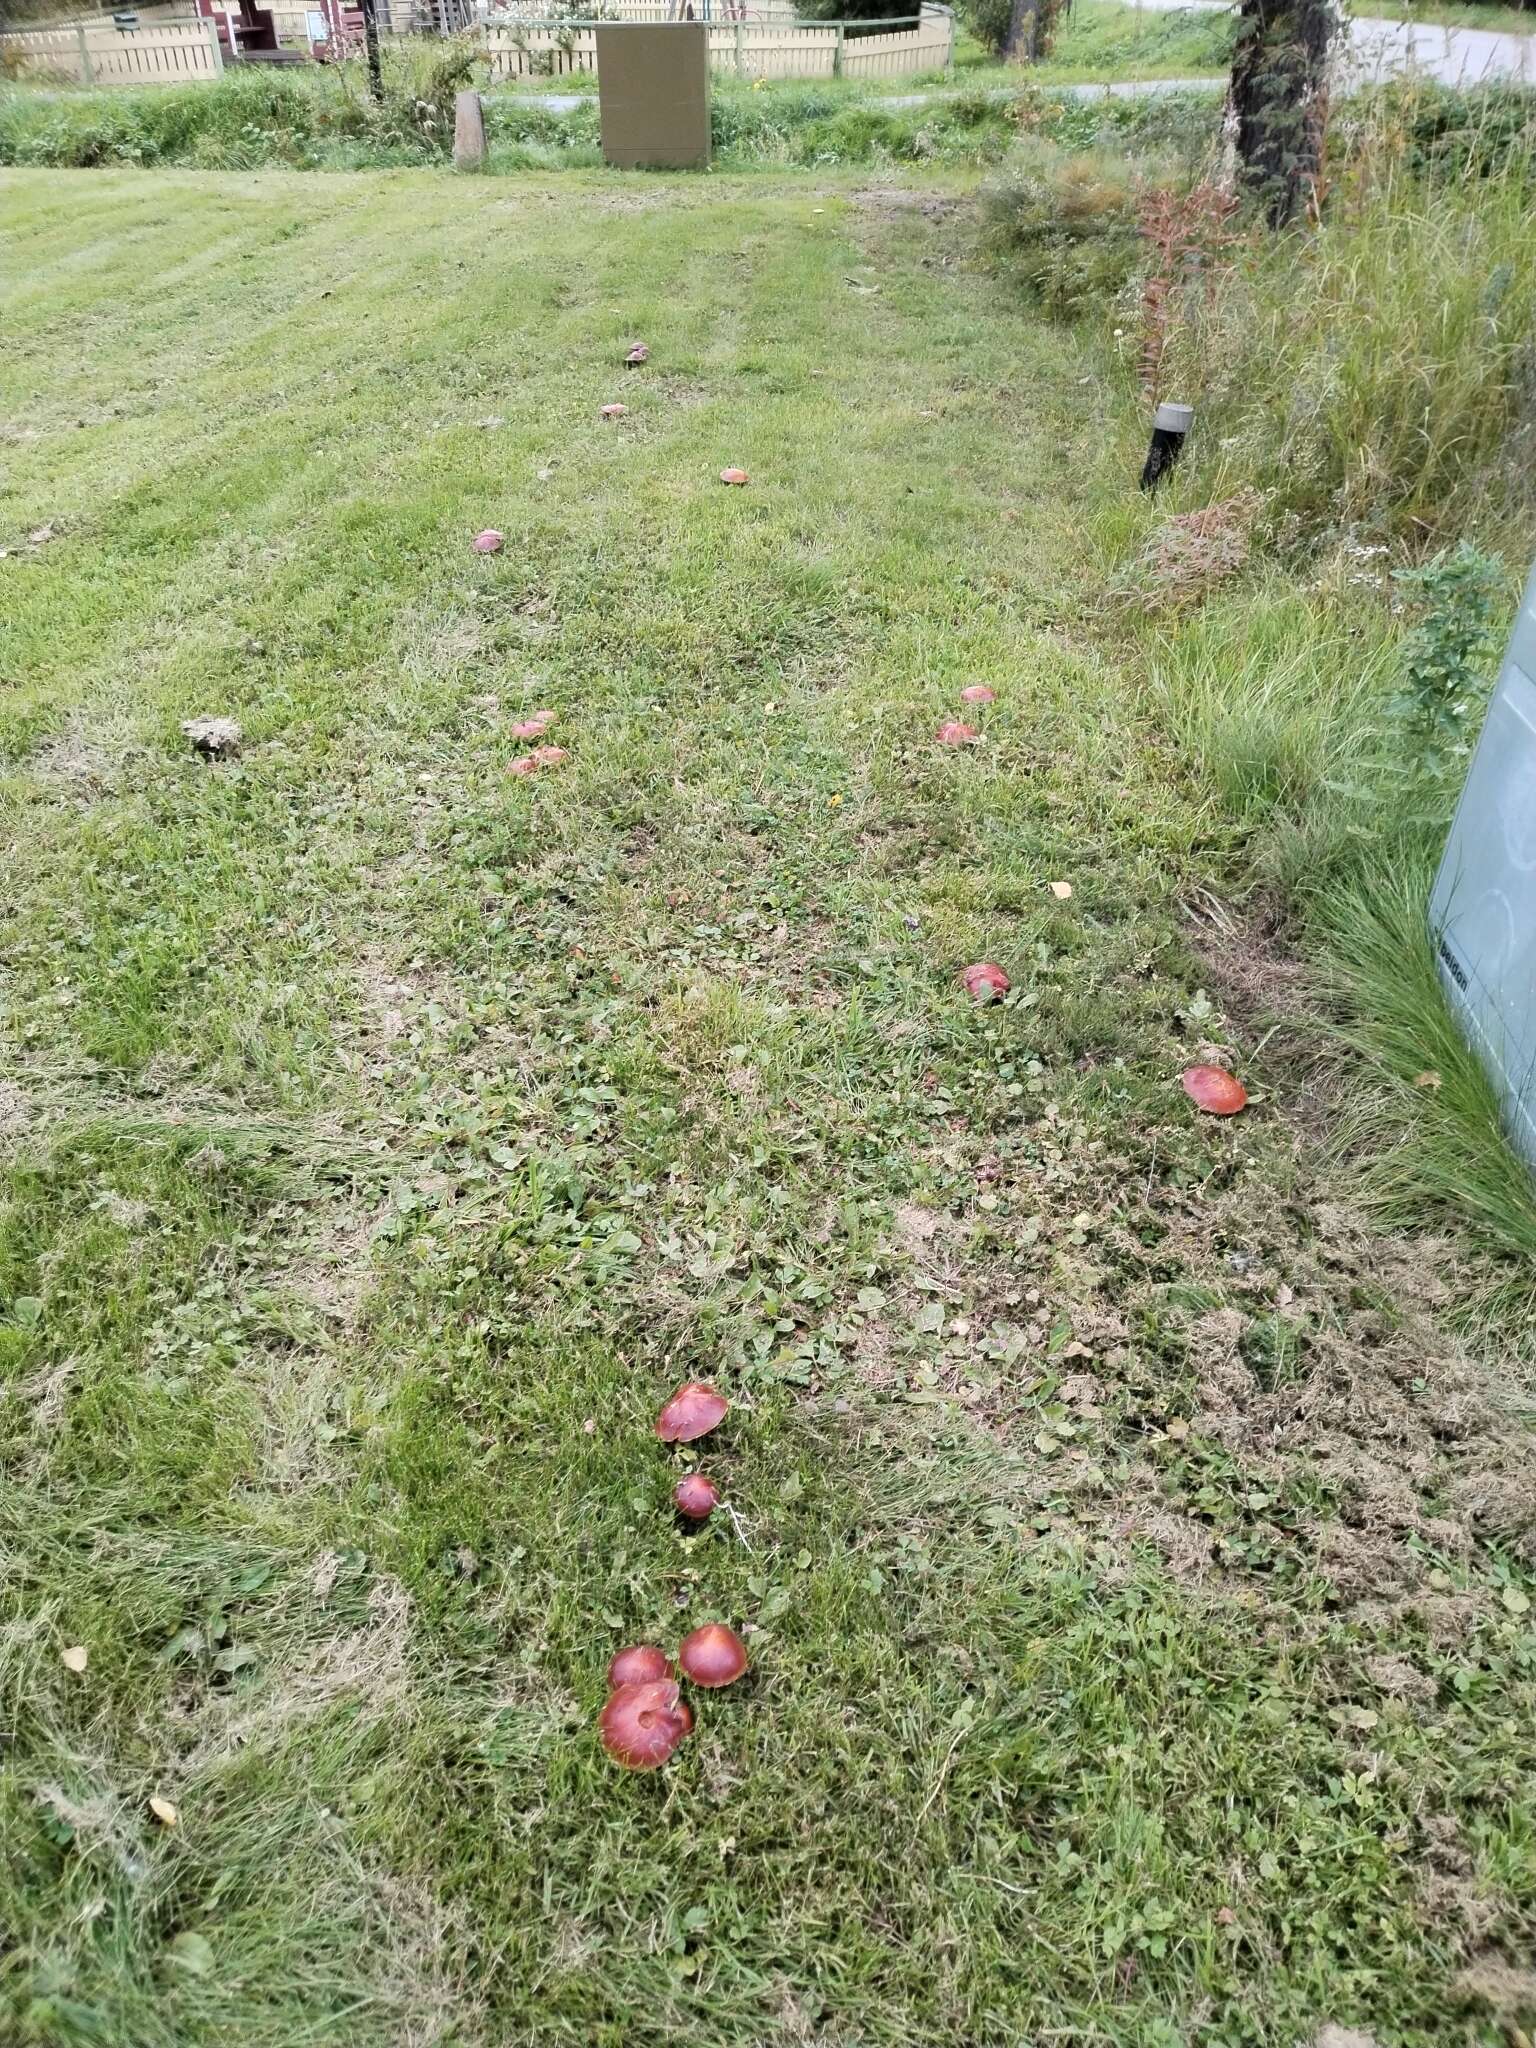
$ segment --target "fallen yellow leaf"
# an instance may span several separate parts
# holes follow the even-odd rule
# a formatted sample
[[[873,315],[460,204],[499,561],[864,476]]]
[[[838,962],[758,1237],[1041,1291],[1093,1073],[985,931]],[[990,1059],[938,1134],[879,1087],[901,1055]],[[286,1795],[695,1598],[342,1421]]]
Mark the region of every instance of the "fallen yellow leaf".
[[[1073,886],[1065,880],[1058,880],[1050,883],[1050,889],[1053,896],[1062,901],[1070,899],[1073,894]]]
[[[180,1817],[175,1803],[157,1795],[150,1798],[148,1802],[149,1808],[154,1817],[168,1828],[174,1828],[178,1823]]]
[[[88,1647],[81,1645],[75,1645],[63,1649],[60,1653],[60,1660],[68,1670],[77,1674],[85,1672],[89,1659]]]

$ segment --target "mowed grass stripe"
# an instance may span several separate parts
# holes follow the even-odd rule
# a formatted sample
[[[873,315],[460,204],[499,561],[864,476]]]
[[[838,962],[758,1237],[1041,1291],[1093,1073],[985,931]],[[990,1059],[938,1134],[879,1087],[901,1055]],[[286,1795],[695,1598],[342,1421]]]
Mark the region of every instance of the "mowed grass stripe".
[[[1209,821],[1114,656],[1099,576],[1136,528],[1103,384],[952,257],[956,224],[873,214],[845,179],[745,186],[589,179],[489,188],[417,177],[337,181],[367,202],[373,283],[350,271],[348,215],[241,263],[195,390],[235,471],[155,478],[147,434],[98,542],[123,571],[105,630],[64,539],[23,565],[35,633],[103,630],[155,660],[60,661],[27,716],[95,753],[16,747],[9,1083],[45,1120],[16,1136],[0,1238],[12,1747],[0,1765],[14,2022],[42,2040],[659,2044],[672,2041],[1291,2043],[1336,2016],[1438,2048],[1469,1933],[1427,1881],[1445,1820],[1490,1939],[1512,1939],[1530,1909],[1528,1631],[1511,1563],[1480,1534],[1440,1554],[1414,1520],[1501,1458],[1474,1388],[1321,1200],[1280,1116],[1200,1128],[1171,1089],[1198,984],[1173,903]],[[607,1654],[718,1615],[749,1628],[756,1671],[741,1694],[701,1702],[698,1732],[662,1780],[617,1778],[591,1736]],[[650,1418],[675,1379],[717,1373],[736,1411],[711,1457],[743,1519],[682,1537]],[[320,183],[121,179],[88,188],[282,212]],[[549,702],[572,761],[525,784],[507,778],[508,723]],[[209,707],[240,715],[251,744],[236,768],[194,763],[175,726]],[[938,750],[931,731],[973,676],[1000,687],[979,754]],[[247,419],[225,381],[246,318],[276,351],[264,404]],[[980,956],[1005,959],[1020,999],[977,1013],[953,975]],[[62,435],[15,451],[34,491],[81,461]],[[1457,1436],[1436,1436],[1412,1375],[1455,1387]],[[97,328],[105,372],[133,353],[134,301]],[[1349,1465],[1335,1436],[1341,1384],[1376,1464]],[[333,363],[334,273],[358,347]],[[476,562],[467,536],[490,522],[508,549]],[[655,353],[632,379],[616,356],[639,333]],[[174,1833],[146,1819],[151,1791],[177,1799]],[[84,1683],[57,1662],[65,1642],[92,1646]]]

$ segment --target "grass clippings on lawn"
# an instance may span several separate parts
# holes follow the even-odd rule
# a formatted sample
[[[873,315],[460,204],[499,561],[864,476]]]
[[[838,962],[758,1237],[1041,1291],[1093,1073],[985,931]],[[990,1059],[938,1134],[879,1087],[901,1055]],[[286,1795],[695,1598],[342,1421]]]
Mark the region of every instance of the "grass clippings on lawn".
[[[1361,1223],[1288,1113],[1289,1071],[1254,1020],[1211,999],[1187,911],[1213,859],[1210,802],[1117,641],[1104,589],[1153,531],[1134,489],[1142,416],[1100,364],[969,267],[954,221],[850,202],[869,174],[806,181],[211,177],[10,175],[6,534],[59,537],[6,560],[4,1202],[0,1217],[4,1590],[0,2009],[12,2039],[47,2044],[849,2044],[1288,2048],[1363,2031],[1390,2048],[1493,2042],[1534,1922],[1530,1461],[1501,1376],[1448,1333],[1459,1242],[1402,1248]],[[593,1733],[611,1650],[722,1618],[744,1631],[753,1664],[658,1778],[620,1776]],[[681,1532],[651,1418],[677,1381],[705,1376],[734,1401],[707,1463],[737,1512]],[[1209,1056],[1241,1070],[1254,1104],[1227,1124],[1197,1118],[1176,1077]],[[518,779],[511,727],[547,707],[566,762]],[[996,688],[974,749],[934,743],[971,682]],[[211,712],[243,726],[238,759],[198,759],[180,727]],[[1007,1002],[975,1007],[957,977],[978,959],[1005,966]]]

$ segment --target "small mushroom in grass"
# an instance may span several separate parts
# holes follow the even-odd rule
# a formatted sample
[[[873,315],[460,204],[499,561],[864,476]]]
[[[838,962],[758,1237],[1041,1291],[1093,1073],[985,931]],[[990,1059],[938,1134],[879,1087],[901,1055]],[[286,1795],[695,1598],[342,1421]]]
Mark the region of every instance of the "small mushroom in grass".
[[[679,1511],[689,1519],[701,1522],[708,1518],[722,1498],[714,1482],[701,1472],[692,1472],[682,1477],[674,1490],[674,1501]]]
[[[983,684],[974,684],[964,688],[960,693],[961,701],[970,704],[989,704],[996,701],[997,693],[993,688]]]
[[[541,739],[552,721],[553,713],[541,712],[528,719],[517,722],[511,728],[512,737],[522,740]]]
[[[940,725],[936,736],[940,743],[948,747],[956,748],[978,743],[980,735],[976,729],[963,721],[949,720]]]
[[[682,1385],[661,1410],[655,1424],[656,1435],[664,1442],[691,1442],[713,1430],[728,1412],[729,1404],[714,1388],[704,1383],[693,1382]]]
[[[673,1675],[672,1663],[659,1648],[644,1643],[623,1648],[611,1659],[607,1672],[607,1680],[611,1691],[627,1685],[646,1684],[671,1679]]]
[[[535,773],[539,765],[534,756],[530,754],[515,758],[509,765],[508,772],[514,776],[523,777]]]
[[[678,1660],[680,1671],[693,1683],[705,1689],[715,1689],[730,1685],[748,1670],[747,1652],[739,1637],[726,1624],[714,1623],[705,1625],[688,1636],[680,1646]]]
[[[486,529],[476,534],[472,543],[474,551],[478,554],[487,555],[499,553],[504,545],[504,536],[500,531],[493,529]]]
[[[1199,1109],[1216,1116],[1230,1116],[1242,1110],[1249,1099],[1243,1084],[1224,1068],[1214,1065],[1196,1065],[1185,1070],[1181,1077],[1183,1088]]]
[[[535,748],[531,757],[538,766],[544,767],[557,765],[569,759],[568,751],[558,746],[545,744]]]
[[[675,1680],[668,1679],[621,1685],[610,1696],[599,1717],[599,1730],[605,1749],[616,1762],[631,1770],[651,1770],[663,1764],[692,1729],[692,1715]]]
[[[646,362],[649,358],[650,351],[647,345],[643,343],[636,343],[625,353],[624,362],[626,366],[638,366]]]
[[[724,484],[732,486],[745,486],[749,480],[747,471],[732,467],[723,469],[720,473],[720,481]]]
[[[600,406],[600,417],[605,420],[615,420],[626,416],[628,409],[626,405],[620,402],[612,402]]]
[[[990,1002],[1006,994],[1011,986],[1009,978],[1001,967],[992,962],[979,962],[966,967],[962,976],[962,983],[967,993],[976,1001],[982,1003]]]

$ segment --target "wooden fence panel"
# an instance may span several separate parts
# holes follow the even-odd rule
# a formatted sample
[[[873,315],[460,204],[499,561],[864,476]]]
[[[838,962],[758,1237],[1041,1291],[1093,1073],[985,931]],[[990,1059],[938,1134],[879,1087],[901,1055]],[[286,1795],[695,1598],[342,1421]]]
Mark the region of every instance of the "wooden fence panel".
[[[26,72],[58,74],[85,83],[168,83],[217,77],[223,66],[211,22],[159,22],[123,32],[109,24],[9,33],[0,38],[0,47],[20,52]]]
[[[838,29],[800,24],[782,28],[748,25],[738,29],[712,28],[710,35],[711,68],[755,79],[827,78],[835,74]]]
[[[845,39],[841,27],[768,18],[782,0],[761,0],[736,19],[722,18],[724,8],[715,6],[707,38],[712,69],[755,79],[892,77],[945,67],[952,57],[953,22],[946,10],[926,8],[913,28]],[[98,17],[87,23],[0,35],[0,48],[20,53],[27,72],[56,74],[89,83],[171,82],[217,77],[224,66],[211,21],[147,21],[137,30],[119,31]],[[596,69],[596,29],[534,22],[521,25],[491,24],[483,32],[493,84],[523,79],[563,77]],[[273,11],[280,37],[301,47],[305,40],[305,9],[299,0],[276,0]],[[676,0],[614,0],[625,19],[675,19]],[[410,0],[390,0],[389,13],[397,20],[410,19]]]
[[[0,48],[11,62],[19,62],[23,75],[53,74],[78,78],[84,77],[81,58],[81,40],[75,29],[66,29],[7,32],[0,40]]]
[[[131,31],[86,31],[93,76],[99,83],[165,83],[217,76],[223,64],[215,52],[212,23],[162,24]]]
[[[485,31],[491,83],[539,77],[558,78],[580,72],[596,72],[596,28],[563,30],[551,27],[530,27],[519,31],[497,26]]]
[[[946,67],[951,60],[952,23],[945,17],[926,17],[914,30],[849,39],[844,51],[842,74],[850,78],[907,75]]]

